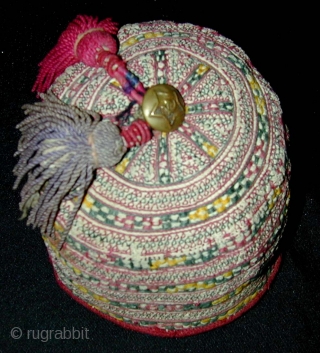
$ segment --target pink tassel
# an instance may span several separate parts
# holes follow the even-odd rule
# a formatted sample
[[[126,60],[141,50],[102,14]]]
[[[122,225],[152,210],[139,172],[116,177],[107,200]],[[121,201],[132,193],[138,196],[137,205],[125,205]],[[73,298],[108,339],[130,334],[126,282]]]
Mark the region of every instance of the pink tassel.
[[[89,66],[94,67],[104,67],[108,74],[119,82],[125,92],[131,99],[141,104],[145,93],[145,90],[138,78],[128,71],[125,63],[120,57],[116,55],[118,48],[116,39],[112,36],[118,32],[117,24],[109,18],[99,22],[97,18],[84,15],[78,15],[74,21],[70,23],[66,30],[61,35],[56,46],[50,52],[39,65],[40,69],[39,74],[32,90],[41,93],[46,92],[55,79],[64,72],[66,68],[80,61]],[[138,121],[128,127],[124,128],[122,135],[126,142],[127,146],[135,146],[145,143],[151,139],[151,134],[146,122]]]
[[[97,54],[102,50],[107,51],[114,54],[118,51],[116,39],[112,35],[117,34],[118,30],[117,24],[109,18],[99,22],[97,18],[84,15],[78,15],[75,20],[68,25],[67,29],[63,32],[58,41],[57,45],[53,48],[39,65],[40,69],[37,79],[33,87],[32,91],[45,92],[57,77],[62,74],[67,67],[81,61],[90,66],[98,66],[96,58]]]

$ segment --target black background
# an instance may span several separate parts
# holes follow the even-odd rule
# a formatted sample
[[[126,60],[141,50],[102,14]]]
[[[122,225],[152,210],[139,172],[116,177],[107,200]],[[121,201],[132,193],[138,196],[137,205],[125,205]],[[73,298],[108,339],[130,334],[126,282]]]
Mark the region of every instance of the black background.
[[[1,155],[0,210],[1,217],[0,238],[0,352],[210,352],[320,352],[319,266],[320,258],[320,200],[319,173],[316,168],[319,163],[319,87],[316,82],[319,78],[319,53],[319,33],[315,7],[310,7],[307,2],[289,6],[260,2],[253,5],[210,2],[193,0],[192,4],[180,1],[161,1],[127,2],[82,2],[38,5],[29,1],[23,4],[13,1],[4,1],[0,7],[0,61],[0,119]],[[231,39],[247,53],[253,63],[279,96],[284,113],[283,117],[290,130],[290,144],[289,151],[292,163],[292,198],[288,222],[282,243],[283,261],[279,272],[269,291],[254,308],[229,325],[196,336],[174,339],[155,337],[126,330],[95,315],[77,303],[61,290],[55,282],[44,244],[38,231],[26,226],[24,221],[19,221],[20,213],[18,209],[19,193],[11,191],[14,179],[11,172],[17,160],[13,157],[20,134],[13,127],[24,118],[20,106],[37,100],[31,89],[37,74],[37,65],[54,45],[62,32],[78,13],[97,16],[101,19],[111,17],[121,25],[128,23],[156,20],[171,20],[177,22],[187,22],[211,28]],[[26,330],[61,330],[65,328],[88,329],[88,340],[50,340],[46,342],[26,338]],[[24,333],[20,340],[11,339],[10,332],[13,327],[20,327]]]

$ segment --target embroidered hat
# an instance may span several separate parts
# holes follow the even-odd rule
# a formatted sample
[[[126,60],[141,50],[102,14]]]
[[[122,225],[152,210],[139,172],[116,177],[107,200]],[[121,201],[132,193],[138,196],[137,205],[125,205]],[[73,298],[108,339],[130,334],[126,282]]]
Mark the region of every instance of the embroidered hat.
[[[286,218],[289,196],[290,164],[287,157],[279,99],[239,47],[213,30],[192,25],[161,21],[126,25],[118,31],[119,49],[115,43],[116,25],[108,19],[101,22],[86,16],[79,16],[62,35],[57,45],[43,61],[34,89],[41,93],[42,102],[23,107],[29,116],[18,126],[22,133],[17,154],[20,158],[14,172],[17,176],[16,188],[24,175],[28,174],[28,180],[22,190],[21,208],[31,224],[41,228],[58,283],[76,300],[94,312],[124,327],[155,335],[177,337],[195,334],[229,323],[254,305],[269,286],[279,267],[280,259],[277,249]]]

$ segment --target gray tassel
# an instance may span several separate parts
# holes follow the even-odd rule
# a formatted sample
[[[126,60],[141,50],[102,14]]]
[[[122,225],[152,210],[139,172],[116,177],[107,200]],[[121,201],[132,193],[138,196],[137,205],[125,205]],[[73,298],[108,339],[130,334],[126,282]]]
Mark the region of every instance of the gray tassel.
[[[62,102],[51,93],[41,95],[42,101],[32,105],[28,104],[22,107],[28,117],[17,126],[22,134],[18,146],[18,151],[14,154],[20,158],[12,173],[17,177],[13,188],[16,189],[23,178],[27,175],[27,180],[21,191],[21,201],[19,205],[23,218],[28,216],[27,225],[31,224],[35,227],[40,227],[41,233],[54,238],[54,223],[62,201],[73,199],[75,203],[70,219],[65,230],[65,235],[69,232],[74,218],[81,204],[87,190],[94,177],[94,170],[101,167],[111,167],[119,162],[126,150],[125,144],[118,128],[107,119],[102,120],[98,114],[91,112],[86,112],[78,108],[67,105]]]

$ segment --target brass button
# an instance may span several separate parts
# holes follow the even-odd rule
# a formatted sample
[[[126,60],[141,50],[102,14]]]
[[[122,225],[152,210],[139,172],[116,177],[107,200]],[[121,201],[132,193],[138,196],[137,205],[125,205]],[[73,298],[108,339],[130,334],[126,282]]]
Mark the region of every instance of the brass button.
[[[154,130],[165,132],[170,132],[175,130],[183,124],[185,113],[185,106],[183,98],[177,89],[170,85],[164,84],[159,84],[149,88],[145,94],[142,104],[142,111],[145,119]]]

